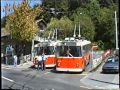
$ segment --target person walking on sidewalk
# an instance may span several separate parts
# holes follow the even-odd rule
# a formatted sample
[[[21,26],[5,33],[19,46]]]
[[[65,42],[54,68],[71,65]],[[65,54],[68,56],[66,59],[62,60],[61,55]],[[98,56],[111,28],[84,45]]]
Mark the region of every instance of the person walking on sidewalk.
[[[17,61],[18,59],[17,55],[15,55],[13,56],[14,60],[14,67],[18,66],[17,65]]]

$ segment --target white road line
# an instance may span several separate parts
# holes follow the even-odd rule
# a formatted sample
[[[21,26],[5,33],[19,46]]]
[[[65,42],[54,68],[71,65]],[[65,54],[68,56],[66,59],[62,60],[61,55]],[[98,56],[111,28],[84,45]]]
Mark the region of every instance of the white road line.
[[[2,67],[2,69],[12,69],[9,67]]]
[[[82,75],[89,75],[86,73],[82,73],[84,74],[79,74]]]
[[[50,73],[51,72],[47,72],[43,74],[45,74],[45,75]]]
[[[80,87],[88,89],[93,89],[85,86],[84,86],[80,86]]]
[[[50,73],[52,72],[46,72],[42,75],[37,74],[36,76],[38,77],[41,77]]]
[[[3,76],[2,77],[2,78],[7,80],[11,82],[16,82]]]

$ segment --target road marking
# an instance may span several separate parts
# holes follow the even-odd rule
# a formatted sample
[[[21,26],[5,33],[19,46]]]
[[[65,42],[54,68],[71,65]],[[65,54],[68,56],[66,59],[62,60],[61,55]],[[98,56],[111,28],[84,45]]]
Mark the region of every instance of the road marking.
[[[51,72],[47,72],[45,73],[43,74],[45,75],[50,73]]]
[[[7,80],[11,82],[16,82],[3,76],[2,77],[2,78]]]
[[[93,89],[85,86],[84,86],[80,86],[80,87],[88,89]]]
[[[12,69],[9,67],[2,67],[2,69]]]
[[[87,78],[88,76],[88,74],[85,74],[87,75],[83,77],[80,81]]]
[[[75,74],[73,75],[80,76],[86,76],[88,74],[85,73],[83,74]],[[69,74],[72,75],[74,74]]]
[[[41,77],[50,73],[52,72],[46,72],[42,75],[36,74],[37,77]]]
[[[82,73],[84,74],[79,74],[82,75],[88,75],[88,73]]]

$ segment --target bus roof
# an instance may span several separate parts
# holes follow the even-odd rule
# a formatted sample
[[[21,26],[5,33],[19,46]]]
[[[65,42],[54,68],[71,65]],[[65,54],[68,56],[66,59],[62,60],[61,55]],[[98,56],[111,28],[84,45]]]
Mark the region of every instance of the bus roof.
[[[87,40],[83,39],[77,39],[71,38],[67,38],[63,41],[58,43],[58,46],[64,45],[67,46],[83,46],[89,44],[91,44],[91,42]]]
[[[50,46],[56,46],[58,42],[61,42],[59,40],[55,41],[53,40],[49,40],[47,41],[43,41],[33,46],[35,47],[39,47]]]

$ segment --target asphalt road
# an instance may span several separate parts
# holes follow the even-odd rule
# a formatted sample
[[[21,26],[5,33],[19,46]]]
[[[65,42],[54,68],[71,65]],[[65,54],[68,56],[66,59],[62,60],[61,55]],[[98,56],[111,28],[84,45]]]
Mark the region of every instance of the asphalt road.
[[[20,70],[16,69],[8,68],[2,68],[2,89],[12,89],[29,90],[80,90],[93,89],[95,85],[96,86],[98,86],[94,89],[96,89],[103,86],[109,87],[110,87],[110,84],[103,83],[98,81],[91,80],[87,78],[89,75],[90,74],[94,77],[95,76],[101,75],[101,68],[102,66],[96,71],[93,73],[91,73],[89,71],[91,67],[91,63],[90,65],[89,63],[84,72],[80,73],[72,73],[60,72],[56,72],[52,69],[46,69],[46,71],[43,71],[30,68]],[[109,80],[113,80],[109,78],[114,78],[116,74],[115,75],[111,75],[107,78],[105,78]],[[103,75],[98,78],[103,78],[109,76],[107,75]],[[98,57],[98,55],[94,55],[97,57]],[[111,87],[115,87],[117,86],[113,86]],[[100,86],[101,84],[102,86]]]
[[[2,88],[5,89],[10,89],[8,88],[17,89],[29,89],[34,90],[32,89],[39,90],[81,90],[79,89],[86,90],[83,88],[84,86],[80,85],[80,79],[81,79],[88,74],[84,72],[85,73],[64,73],[66,72],[61,73],[57,73],[52,70],[53,69],[48,69],[45,71],[40,71],[32,69],[28,68],[30,69],[28,69],[21,71],[14,70],[10,69],[3,69],[2,72]],[[81,87],[79,86],[83,86]]]

